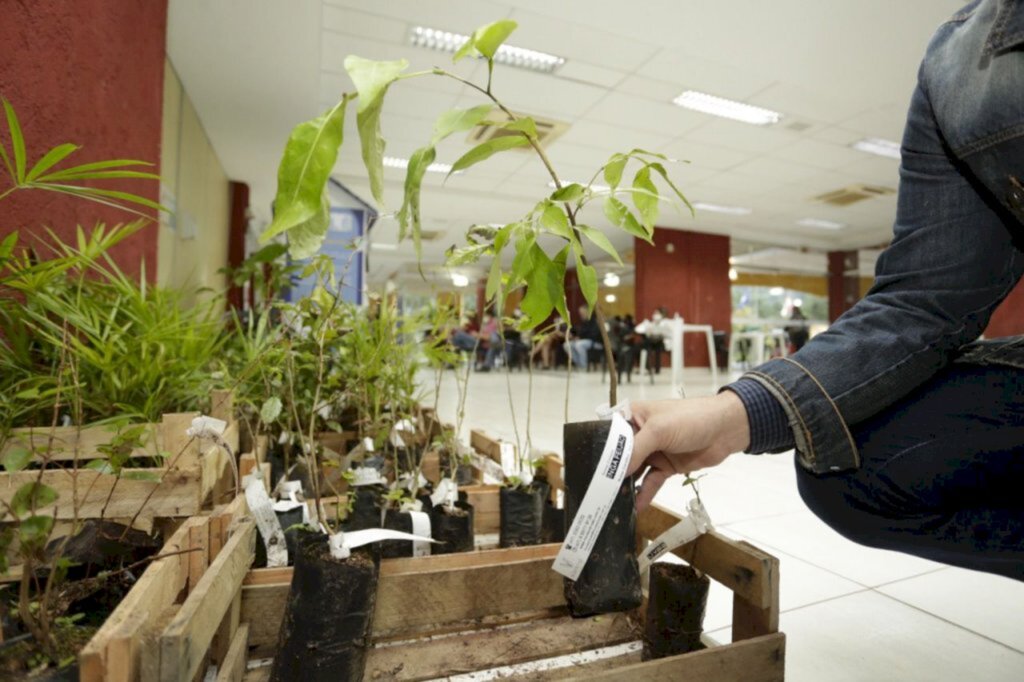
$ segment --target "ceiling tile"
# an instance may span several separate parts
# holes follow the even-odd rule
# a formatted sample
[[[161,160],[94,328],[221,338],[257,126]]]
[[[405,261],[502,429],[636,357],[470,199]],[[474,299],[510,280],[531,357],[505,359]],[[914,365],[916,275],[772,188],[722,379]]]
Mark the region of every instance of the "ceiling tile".
[[[806,119],[834,123],[849,115],[849,112],[863,106],[857,101],[840,98],[819,91],[813,91],[800,86],[785,82],[776,82],[756,94],[757,105],[781,111],[787,119]]]
[[[658,80],[682,83],[683,87],[673,97],[685,90],[696,90],[722,97],[744,101],[756,105],[763,106],[755,95],[773,83],[774,78],[763,74],[759,74],[753,69],[742,69],[695,57],[690,54],[674,50],[662,50],[637,71],[638,75]]]
[[[818,169],[808,166],[789,162],[767,156],[763,156],[746,161],[735,166],[736,171],[750,175],[760,176],[786,182],[798,182],[812,177],[820,172]]]
[[[798,139],[792,143],[771,152],[771,157],[799,163],[821,169],[836,169],[858,161],[862,153],[850,148],[810,139]]]
[[[621,93],[654,100],[661,102],[670,102],[684,90],[681,84],[647,78],[634,73],[630,75],[620,83],[616,90]]]
[[[783,129],[780,125],[768,126],[757,126],[721,118],[709,118],[709,122],[687,135],[688,138],[750,154],[759,154],[771,151],[790,144],[800,139],[797,134]]]
[[[694,168],[701,170],[726,170],[750,159],[751,155],[726,148],[702,143],[690,138],[700,136],[692,135],[672,142],[661,149],[668,156],[684,161],[689,161]]]
[[[327,30],[358,37],[371,36],[380,41],[401,44],[407,40],[410,24],[406,21],[346,8],[341,8],[325,4],[323,8],[323,28]]]
[[[570,60],[561,66],[554,75],[556,79],[576,81],[611,89],[628,77],[626,72],[586,63],[578,60]]]
[[[681,135],[707,122],[707,117],[701,114],[683,109],[668,103],[663,104],[647,101],[637,101],[634,97],[614,92],[607,96],[585,114],[588,119],[662,134],[669,138]]]
[[[604,123],[583,118],[576,121],[569,128],[555,143],[565,142],[586,145],[604,150],[606,157],[615,152],[639,148],[652,150],[659,149],[666,145],[671,138],[662,135],[624,126]]]
[[[481,2],[474,0],[446,0],[442,2],[422,2],[422,0],[388,0],[384,2],[377,0],[323,0],[330,6],[353,9],[406,21],[411,25],[417,24],[459,33],[469,34],[477,27],[506,17],[508,12],[507,7],[497,3]]]
[[[897,142],[901,141],[906,120],[906,108],[893,106],[887,108],[866,110],[849,117],[836,121],[841,127],[862,133],[866,137],[884,138]]]

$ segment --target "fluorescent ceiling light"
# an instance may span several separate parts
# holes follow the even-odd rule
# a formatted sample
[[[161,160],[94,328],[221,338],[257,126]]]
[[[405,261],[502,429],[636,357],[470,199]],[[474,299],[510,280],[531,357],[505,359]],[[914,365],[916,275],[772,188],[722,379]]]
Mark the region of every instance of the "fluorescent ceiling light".
[[[469,282],[469,278],[465,275],[458,273],[452,273],[451,278],[452,284],[456,287],[462,288],[468,286]]]
[[[402,169],[406,169],[409,163],[409,159],[396,157],[391,157],[385,156],[383,159],[383,165],[386,167]],[[439,173],[449,173],[453,167],[449,164],[434,162],[427,167],[427,171]]]
[[[778,112],[692,90],[687,90],[673,100],[676,105],[696,111],[756,125],[768,125],[776,123],[781,119],[781,114]]]
[[[694,202],[693,206],[695,210],[735,215],[747,215],[752,213],[752,209],[743,207],[737,207],[720,205],[702,202]]]
[[[901,156],[899,143],[888,140],[877,138],[865,138],[852,144],[852,148],[864,152],[899,160]]]
[[[546,73],[550,73],[566,62],[565,58],[544,52],[503,44],[498,49],[494,56],[495,61],[507,65]],[[469,36],[421,26],[415,26],[410,30],[409,39],[412,45],[444,52],[454,53],[468,40]]]
[[[615,273],[607,273],[604,277],[603,284],[608,287],[613,288],[619,286],[620,282],[620,277]]]
[[[805,218],[797,221],[797,224],[802,226],[832,230],[839,230],[845,227],[845,224],[840,223],[828,220],[811,218]]]
[[[372,242],[370,246],[372,250],[387,251],[395,251],[399,249],[398,244],[390,243],[384,243]]]
[[[613,303],[616,302],[617,298],[615,294],[607,294],[605,297],[605,301],[609,303]]]

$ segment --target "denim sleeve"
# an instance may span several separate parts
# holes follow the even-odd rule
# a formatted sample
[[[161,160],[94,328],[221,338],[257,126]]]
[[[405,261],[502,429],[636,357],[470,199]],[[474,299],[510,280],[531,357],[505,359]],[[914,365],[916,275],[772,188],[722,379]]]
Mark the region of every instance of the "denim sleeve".
[[[791,357],[773,360],[745,374],[772,395],[788,416],[800,464],[817,474],[859,467],[859,454],[848,427],[874,415],[921,384],[950,361],[957,349],[980,336],[993,310],[1012,289],[1024,271],[1024,260],[1010,233],[1022,227],[946,144],[943,131],[935,119],[924,66],[911,102],[901,150],[900,184],[893,240],[877,262],[875,283],[865,298]],[[1003,94],[1007,101],[1024,91],[1024,72],[1021,68],[1016,86]]]
[[[747,413],[750,433],[750,444],[747,449],[747,453],[758,454],[780,452],[794,448],[793,435],[785,412],[779,402],[758,382],[745,377],[722,389],[732,391],[741,399]]]

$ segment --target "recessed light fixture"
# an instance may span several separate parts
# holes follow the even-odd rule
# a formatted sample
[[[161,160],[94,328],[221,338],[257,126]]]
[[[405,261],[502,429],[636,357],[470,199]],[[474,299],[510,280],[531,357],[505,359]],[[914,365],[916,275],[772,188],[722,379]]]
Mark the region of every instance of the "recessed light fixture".
[[[515,67],[547,73],[550,73],[565,63],[566,59],[549,53],[503,44],[498,49],[494,57],[494,61]],[[421,26],[413,26],[410,32],[409,39],[412,45],[444,52],[454,53],[468,40],[469,36]]]
[[[797,221],[797,224],[806,227],[817,228],[831,230],[839,230],[845,227],[845,224],[840,223],[828,220],[811,218],[805,218]]]
[[[728,276],[730,280],[730,281],[734,281],[738,280],[738,271],[734,268],[730,268],[728,272]]]
[[[673,103],[679,106],[704,113],[761,126],[777,123],[782,117],[779,112],[692,90],[688,90],[673,99]]]
[[[605,301],[609,303],[613,303],[616,302],[617,298],[615,294],[607,294],[605,297]]]
[[[693,206],[695,210],[735,215],[747,215],[753,213],[751,208],[727,206],[703,202],[694,202]]]
[[[619,286],[620,282],[620,277],[615,273],[608,273],[604,276],[603,283],[606,287],[613,288]]]
[[[383,165],[386,167],[402,169],[406,169],[409,163],[409,159],[397,157],[391,157],[385,156],[383,159]],[[451,164],[440,163],[434,162],[427,167],[427,171],[439,173],[449,173],[452,168]]]
[[[451,273],[451,279],[452,283],[455,287],[462,288],[468,286],[469,282],[469,278],[467,276],[460,273]]]
[[[853,149],[864,152],[899,160],[901,156],[899,143],[888,140],[877,138],[866,138],[856,142],[851,145]]]
[[[387,251],[395,251],[399,249],[398,244],[390,243],[376,242],[372,242],[370,246],[372,250]]]

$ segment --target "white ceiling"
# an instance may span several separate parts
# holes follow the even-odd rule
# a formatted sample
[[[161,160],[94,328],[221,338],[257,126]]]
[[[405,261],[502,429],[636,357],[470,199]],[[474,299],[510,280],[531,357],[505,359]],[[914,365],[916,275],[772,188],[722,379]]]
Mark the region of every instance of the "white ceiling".
[[[563,180],[587,179],[612,152],[642,146],[691,163],[673,166],[676,181],[691,200],[751,208],[745,216],[667,210],[660,226],[705,231],[765,244],[830,249],[875,245],[887,240],[895,210],[895,197],[872,199],[840,209],[813,202],[817,194],[861,182],[896,187],[898,162],[851,150],[850,143],[867,136],[899,140],[919,61],[933,30],[962,4],[959,0],[648,0],[642,3],[601,0],[292,0],[170,0],[167,51],[229,176],[251,185],[254,211],[269,218],[279,156],[291,127],[331,106],[341,92],[353,89],[341,65],[347,53],[375,59],[408,58],[412,70],[441,65],[478,80],[485,70],[473,59],[452,67],[447,55],[407,45],[410,26],[423,25],[466,34],[479,25],[509,16],[520,24],[508,43],[561,55],[568,60],[553,76],[497,66],[493,91],[513,109],[569,122],[571,128],[550,146],[550,155]],[[460,240],[469,224],[510,221],[528,210],[548,189],[545,171],[529,153],[509,152],[453,178],[442,188],[440,175],[428,174],[423,197],[425,228],[444,234],[424,251],[428,260],[439,262],[444,248]],[[427,140],[435,117],[447,109],[482,103],[465,85],[430,76],[397,83],[387,95],[382,125],[389,155],[407,157]],[[670,100],[685,89],[695,89],[781,111],[784,120],[765,129],[677,108]],[[368,200],[352,115],[334,177]],[[410,247],[374,254],[378,275],[386,276],[411,257]],[[399,205],[404,171],[388,169],[386,175],[390,211]],[[450,163],[469,147],[458,135],[440,146],[438,160]],[[631,238],[613,233],[598,209],[586,221],[608,230],[617,246],[628,249]],[[802,227],[795,221],[810,217],[845,223],[841,231]],[[375,229],[376,241],[395,241],[395,222],[384,218]],[[787,128],[793,122],[807,125],[800,133]]]

